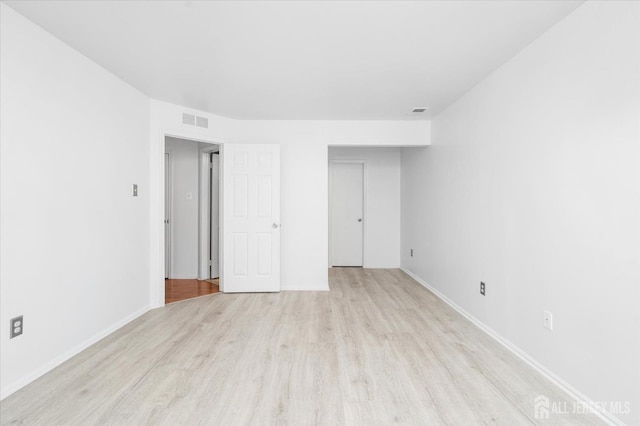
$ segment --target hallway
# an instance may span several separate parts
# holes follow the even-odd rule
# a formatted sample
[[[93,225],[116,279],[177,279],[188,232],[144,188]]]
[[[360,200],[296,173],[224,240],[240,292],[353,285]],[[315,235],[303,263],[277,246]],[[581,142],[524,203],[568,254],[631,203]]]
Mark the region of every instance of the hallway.
[[[219,278],[208,280],[186,279],[165,279],[165,304],[171,303],[188,299],[205,295],[213,294],[219,292]]]

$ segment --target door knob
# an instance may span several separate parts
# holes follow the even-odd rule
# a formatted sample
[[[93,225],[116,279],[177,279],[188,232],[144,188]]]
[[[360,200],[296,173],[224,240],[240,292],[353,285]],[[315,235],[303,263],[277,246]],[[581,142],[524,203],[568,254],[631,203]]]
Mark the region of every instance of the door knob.
[[[358,218],[358,222],[362,222],[362,218]]]
[[[276,227],[277,229],[279,225],[277,223],[273,223],[272,226],[272,228],[276,229]]]

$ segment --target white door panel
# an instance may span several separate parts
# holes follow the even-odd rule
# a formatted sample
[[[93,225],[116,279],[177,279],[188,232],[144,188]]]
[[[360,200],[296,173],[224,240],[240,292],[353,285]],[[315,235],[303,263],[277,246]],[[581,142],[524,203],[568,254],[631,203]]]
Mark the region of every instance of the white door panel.
[[[223,148],[223,279],[222,287],[224,292],[272,292],[280,290],[280,168],[279,145],[245,144],[225,144]]]
[[[331,202],[331,266],[363,266],[363,243],[364,167],[364,163],[331,162],[331,186],[330,190]]]

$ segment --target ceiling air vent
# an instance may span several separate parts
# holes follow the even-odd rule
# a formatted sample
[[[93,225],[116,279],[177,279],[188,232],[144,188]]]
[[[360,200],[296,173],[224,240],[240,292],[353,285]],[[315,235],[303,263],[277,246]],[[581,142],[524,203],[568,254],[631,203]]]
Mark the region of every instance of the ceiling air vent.
[[[421,113],[425,112],[428,108],[426,107],[414,107],[412,110],[413,113]]]
[[[195,115],[186,113],[183,113],[182,116],[182,123],[184,124],[191,125],[195,125],[196,117]]]
[[[208,128],[208,118],[204,117],[197,116],[196,119],[196,126],[204,128]]]
[[[208,128],[209,126],[208,122],[208,118],[194,115],[195,114],[183,113],[182,116],[182,123],[188,125],[195,126],[203,128]]]

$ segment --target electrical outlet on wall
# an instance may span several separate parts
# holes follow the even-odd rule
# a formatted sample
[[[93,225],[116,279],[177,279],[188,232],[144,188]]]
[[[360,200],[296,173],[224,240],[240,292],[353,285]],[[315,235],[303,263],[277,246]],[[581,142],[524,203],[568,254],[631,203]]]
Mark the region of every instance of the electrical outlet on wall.
[[[549,330],[552,331],[553,329],[553,315],[552,313],[548,311],[544,311],[544,327]]]
[[[23,316],[19,316],[10,320],[10,338],[13,338],[18,336],[22,334],[23,332],[24,325],[23,324]]]
[[[485,284],[484,282],[480,282],[480,294],[484,296],[485,294]]]
[[[410,249],[410,257],[413,257],[414,255],[414,250],[412,249]]]

